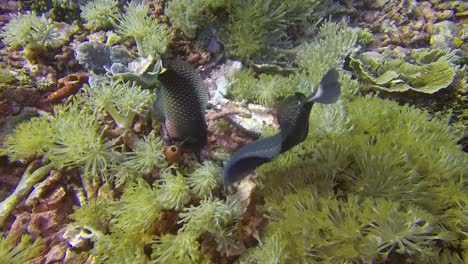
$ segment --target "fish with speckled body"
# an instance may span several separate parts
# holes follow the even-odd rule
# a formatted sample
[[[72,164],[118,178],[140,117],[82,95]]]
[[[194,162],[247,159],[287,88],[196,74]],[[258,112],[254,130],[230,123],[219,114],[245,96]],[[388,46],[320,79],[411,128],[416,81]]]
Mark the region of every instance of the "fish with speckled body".
[[[192,151],[200,157],[201,150],[207,143],[207,127],[205,119],[205,112],[208,101],[208,92],[198,72],[189,64],[183,61],[176,59],[170,59],[163,62],[164,69],[158,78],[161,84],[158,90],[158,95],[153,107],[156,114],[163,122],[164,127],[169,144],[178,146],[184,151]]]

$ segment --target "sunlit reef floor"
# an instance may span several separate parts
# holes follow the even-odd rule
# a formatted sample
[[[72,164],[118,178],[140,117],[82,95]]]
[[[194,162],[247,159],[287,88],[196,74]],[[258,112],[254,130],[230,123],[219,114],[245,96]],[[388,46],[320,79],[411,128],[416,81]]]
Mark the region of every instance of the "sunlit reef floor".
[[[408,263],[467,263],[468,259],[468,84],[468,5],[465,1],[249,0],[184,0],[124,1],[111,0],[37,1],[21,0],[0,3],[0,217],[0,263]],[[338,69],[342,93],[337,103],[330,105],[314,105],[310,117],[309,135],[304,142],[257,169],[254,174],[230,186],[223,184],[222,168],[237,149],[259,138],[271,136],[279,131],[275,106],[288,95],[298,92],[311,95],[329,68]],[[160,117],[153,107],[160,87],[161,62],[171,57],[188,62],[201,76],[210,96],[205,114],[209,141],[201,152],[201,164],[194,153],[183,153],[169,145]]]

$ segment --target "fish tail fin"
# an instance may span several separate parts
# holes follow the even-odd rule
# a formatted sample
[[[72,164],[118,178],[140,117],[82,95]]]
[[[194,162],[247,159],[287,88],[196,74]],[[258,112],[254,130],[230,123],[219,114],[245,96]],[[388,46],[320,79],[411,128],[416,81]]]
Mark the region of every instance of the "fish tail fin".
[[[315,102],[325,104],[330,104],[335,103],[338,99],[341,92],[341,88],[338,79],[339,76],[337,71],[334,69],[330,69],[324,76],[321,81],[319,87],[315,93],[307,99],[307,102]]]

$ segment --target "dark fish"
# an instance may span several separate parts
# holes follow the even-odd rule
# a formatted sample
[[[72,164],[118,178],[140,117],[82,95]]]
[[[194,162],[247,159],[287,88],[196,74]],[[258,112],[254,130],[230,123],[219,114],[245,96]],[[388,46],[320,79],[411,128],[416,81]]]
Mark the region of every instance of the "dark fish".
[[[207,144],[207,127],[205,119],[205,112],[208,100],[208,92],[199,74],[193,68],[190,64],[179,60],[171,59],[162,63],[165,70],[160,74],[158,78],[161,84],[159,89],[157,99],[154,104],[155,113],[164,120],[164,126],[168,136],[170,145],[175,145],[186,151],[192,151],[198,154],[203,147]]]
[[[296,93],[285,98],[277,107],[277,116],[280,127],[280,132],[273,136],[257,140],[244,146],[234,153],[229,161],[224,168],[223,176],[225,185],[241,180],[263,164],[272,160],[280,154],[290,149],[305,140],[308,134],[309,124],[309,117],[311,109],[314,103],[330,104],[336,102],[340,94],[340,86],[338,82],[338,72],[331,68],[322,79],[318,90],[312,95],[308,97],[301,93]]]

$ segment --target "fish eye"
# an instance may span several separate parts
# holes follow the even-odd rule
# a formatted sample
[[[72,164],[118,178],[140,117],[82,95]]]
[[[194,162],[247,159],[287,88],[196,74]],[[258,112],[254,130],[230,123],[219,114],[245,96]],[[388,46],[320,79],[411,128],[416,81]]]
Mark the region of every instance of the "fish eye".
[[[174,153],[177,152],[178,152],[178,147],[176,146],[170,146],[170,151]]]

